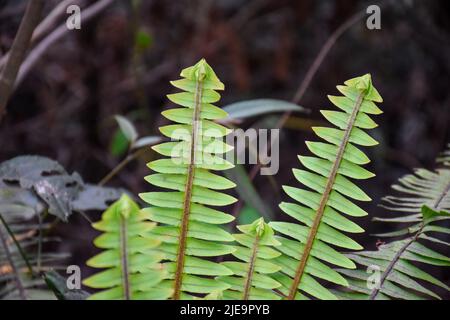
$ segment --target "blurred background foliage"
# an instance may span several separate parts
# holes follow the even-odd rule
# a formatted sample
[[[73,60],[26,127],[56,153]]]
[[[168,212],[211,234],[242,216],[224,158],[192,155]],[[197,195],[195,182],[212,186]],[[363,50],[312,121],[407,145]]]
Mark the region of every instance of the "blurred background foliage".
[[[158,135],[158,127],[165,123],[159,112],[171,106],[164,95],[173,92],[168,80],[178,79],[179,70],[205,57],[226,86],[220,105],[225,105],[243,100],[265,98],[291,100],[322,46],[334,31],[357,12],[364,9],[375,1],[339,0],[334,1],[292,0],[140,0],[129,1],[115,0],[102,14],[87,22],[82,22],[81,30],[70,31],[48,49],[16,90],[9,103],[7,115],[0,125],[0,160],[4,161],[18,155],[35,154],[55,159],[70,172],[77,171],[88,183],[97,183],[128,155],[129,144],[125,132],[119,129],[114,114],[123,115],[133,122],[140,137]],[[385,1],[381,11],[381,30],[367,30],[364,18],[348,29],[337,41],[319,68],[299,104],[311,110],[310,114],[292,113],[280,135],[280,169],[277,175],[270,177],[257,175],[247,194],[258,198],[245,199],[238,223],[247,223],[260,214],[252,202],[263,201],[264,210],[279,220],[278,203],[287,198],[281,191],[281,184],[297,184],[289,168],[299,166],[296,154],[307,154],[304,140],[313,138],[310,127],[322,122],[318,109],[332,108],[325,95],[336,94],[335,86],[352,77],[371,72],[374,83],[385,100],[381,107],[385,113],[378,118],[379,128],[373,131],[380,145],[369,152],[369,169],[378,175],[362,185],[374,201],[364,208],[372,214],[359,224],[369,232],[356,239],[372,251],[378,239],[367,235],[384,232],[385,224],[371,222],[371,217],[390,215],[378,206],[380,198],[391,192],[389,187],[399,177],[418,167],[433,168],[435,158],[450,140],[450,2],[445,0],[420,1]],[[59,224],[54,232],[65,240],[58,244],[58,251],[72,253],[68,262],[83,266],[87,257],[96,252],[90,244],[95,234],[83,216],[73,215],[69,224]],[[135,194],[152,189],[142,178],[150,172],[144,164],[156,156],[149,148],[137,154],[137,161],[131,161],[107,185],[126,188]],[[11,45],[26,3],[22,0],[0,0],[0,53],[5,53]],[[271,114],[246,119],[235,125],[246,127],[273,128],[281,115]],[[429,271],[448,283],[450,275],[441,269]],[[48,0],[43,14],[48,13],[58,1]],[[251,166],[245,166],[234,173],[244,175],[251,170]],[[99,220],[98,212],[93,212],[89,219]],[[77,1],[83,6],[94,1]],[[84,277],[91,271],[83,270]]]

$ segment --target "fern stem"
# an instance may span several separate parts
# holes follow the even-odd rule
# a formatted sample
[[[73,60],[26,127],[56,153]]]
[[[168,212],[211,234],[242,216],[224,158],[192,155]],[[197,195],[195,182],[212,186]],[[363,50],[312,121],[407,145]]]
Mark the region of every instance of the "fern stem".
[[[258,251],[259,240],[259,236],[257,233],[253,244],[252,255],[249,262],[249,267],[246,278],[246,282],[244,286],[243,299],[244,300],[248,300],[250,295],[250,290],[252,282],[253,275],[254,273],[256,260]]]
[[[355,103],[355,105],[351,114],[342,140],[340,145],[326,184],[325,189],[320,200],[318,208],[306,242],[300,262],[297,268],[293,282],[288,296],[288,300],[294,300],[298,290],[298,285],[299,285],[307,263],[313,243],[317,234],[319,226],[323,216],[326,204],[327,204],[333,186],[344,154],[345,149],[349,140],[352,129],[362,103],[364,97],[364,93],[360,93]]]
[[[120,218],[121,219],[120,232],[121,254],[122,279],[123,283],[124,299],[129,300],[131,299],[129,277],[128,255],[127,240],[127,228],[125,219],[122,215]]]
[[[400,250],[396,253],[394,257],[390,262],[386,269],[381,276],[379,285],[373,289],[369,297],[369,300],[375,300],[384,283],[405,251],[407,250],[409,246],[417,240],[421,234],[425,225],[423,221],[420,228],[412,238],[400,248]],[[442,202],[444,198],[450,191],[450,182],[449,182],[437,199],[434,205],[435,208],[439,207],[440,203]]]
[[[199,120],[201,108],[201,100],[203,88],[203,84],[201,79],[196,80],[194,111],[192,121],[192,127],[190,151],[186,183],[183,202],[183,211],[177,256],[173,299],[179,301],[181,292],[183,269],[184,271],[184,259],[186,248],[187,235],[188,231],[190,210],[191,205],[193,182],[195,173],[196,153],[196,149],[199,127]]]
[[[10,251],[7,240],[0,226],[0,240],[4,248],[7,261],[8,261],[14,275],[19,295],[22,300],[26,300],[26,295],[24,286],[20,277],[19,272],[16,266]]]

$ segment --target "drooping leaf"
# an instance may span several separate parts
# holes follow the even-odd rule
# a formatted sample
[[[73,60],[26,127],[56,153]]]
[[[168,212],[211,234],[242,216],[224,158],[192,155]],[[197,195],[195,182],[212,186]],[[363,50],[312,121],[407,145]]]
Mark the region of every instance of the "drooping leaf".
[[[78,173],[69,174],[59,163],[48,158],[37,156],[20,156],[0,163],[0,207],[4,211],[20,211],[32,214],[42,213],[47,207],[49,212],[65,222],[74,211],[103,210],[107,207],[107,203],[116,200],[124,190],[96,186],[84,183]]]
[[[54,293],[58,300],[83,300],[87,299],[89,295],[87,292],[80,289],[68,289],[67,280],[63,277],[57,272],[53,270],[44,273],[44,278],[47,285]]]

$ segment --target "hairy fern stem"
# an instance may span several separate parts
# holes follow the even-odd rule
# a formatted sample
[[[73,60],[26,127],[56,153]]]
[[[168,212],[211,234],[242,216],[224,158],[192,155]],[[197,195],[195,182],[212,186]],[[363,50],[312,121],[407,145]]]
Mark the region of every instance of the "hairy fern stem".
[[[180,235],[179,240],[179,245],[177,255],[177,261],[175,275],[174,294],[173,299],[177,300],[180,298],[182,281],[182,276],[184,268],[184,260],[186,248],[186,243],[189,224],[189,219],[193,185],[195,170],[195,164],[197,160],[195,155],[196,153],[196,146],[198,138],[201,107],[201,100],[203,87],[202,80],[200,79],[196,81],[195,98],[195,102],[192,123],[192,127],[190,151],[186,184],[185,189],[185,193],[183,201],[183,210]]]
[[[249,262],[249,267],[246,278],[244,287],[243,300],[248,300],[250,296],[250,290],[254,272],[255,268],[255,265],[258,252],[259,239],[259,235],[257,233],[253,244],[252,253],[252,255]]]

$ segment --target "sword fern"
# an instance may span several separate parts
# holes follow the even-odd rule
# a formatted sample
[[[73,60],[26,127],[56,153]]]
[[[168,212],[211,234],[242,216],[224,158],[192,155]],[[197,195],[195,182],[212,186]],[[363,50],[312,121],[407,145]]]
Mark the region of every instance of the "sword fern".
[[[284,285],[279,289],[290,299],[306,299],[310,296],[321,299],[336,299],[337,297],[318,282],[315,278],[326,280],[336,284],[347,285],[347,281],[338,273],[322,262],[327,262],[333,265],[351,269],[357,267],[351,260],[331,247],[330,244],[342,248],[356,250],[363,249],[360,245],[342,232],[356,233],[363,232],[362,228],[344,216],[361,217],[368,214],[351,200],[371,201],[365,192],[347,178],[367,179],[375,175],[360,166],[369,162],[369,158],[355,145],[372,146],[378,143],[361,129],[375,129],[376,123],[368,116],[382,113],[374,102],[382,102],[382,98],[372,84],[370,74],[345,81],[345,85],[336,87],[345,96],[329,96],[330,101],[344,112],[326,110],[322,111],[323,116],[338,128],[313,127],[313,131],[326,142],[306,142],[308,149],[313,153],[314,157],[299,156],[299,160],[310,171],[297,169],[293,170],[295,178],[309,190],[287,186],[283,187],[286,193],[300,204],[283,202],[279,205],[283,211],[302,224],[283,222],[270,222],[272,228],[290,239],[283,237],[276,238],[282,244],[277,248],[283,255],[273,260],[282,267],[281,272],[274,278]]]
[[[183,107],[166,110],[162,113],[164,117],[177,123],[160,128],[162,134],[174,140],[152,147],[155,151],[170,158],[157,160],[147,164],[155,173],[144,178],[153,185],[174,191],[163,191],[142,193],[139,197],[152,206],[143,210],[150,215],[153,221],[161,223],[154,231],[162,240],[160,248],[166,255],[165,269],[169,272],[169,278],[162,285],[173,289],[172,299],[185,299],[192,298],[194,294],[204,295],[228,289],[229,285],[211,277],[229,275],[233,273],[227,266],[204,259],[232,253],[235,247],[221,243],[234,241],[232,235],[218,226],[234,220],[232,216],[207,206],[224,206],[236,202],[235,198],[220,191],[235,187],[233,182],[208,170],[224,170],[234,167],[220,156],[233,148],[220,140],[231,131],[214,121],[228,116],[226,112],[212,104],[220,100],[220,96],[217,90],[224,90],[224,85],[203,58],[193,66],[182,70],[181,75],[182,79],[170,82],[182,92],[167,95],[170,101]]]

